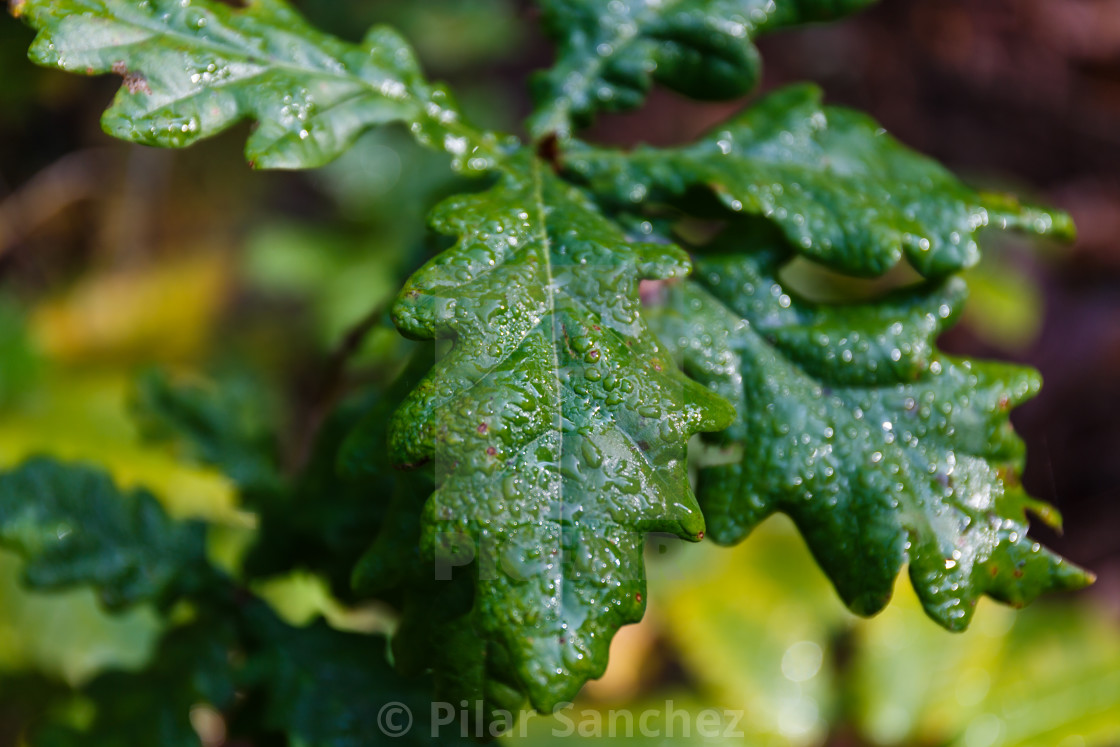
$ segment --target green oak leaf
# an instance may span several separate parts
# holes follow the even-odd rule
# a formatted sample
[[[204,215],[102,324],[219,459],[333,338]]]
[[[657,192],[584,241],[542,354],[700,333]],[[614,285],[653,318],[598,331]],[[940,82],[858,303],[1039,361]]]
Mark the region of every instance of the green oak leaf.
[[[110,135],[146,145],[180,148],[220,132],[247,118],[258,123],[247,144],[246,157],[258,168],[296,169],[319,166],[341,155],[369,126],[404,121],[422,142],[450,152],[459,168],[474,171],[489,168],[501,149],[497,137],[468,126],[446,91],[425,81],[409,45],[392,29],[375,26],[360,44],[349,44],[312,28],[282,0],[250,0],[244,8],[215,0],[14,0],[11,11],[40,31],[29,53],[35,63],[84,74],[118,73],[125,81],[102,123]]]
[[[33,588],[46,590],[88,585],[94,587],[104,605],[118,609],[143,601],[165,602],[173,592],[191,588],[207,575],[204,525],[197,522],[178,522],[169,518],[155,497],[143,489],[120,491],[107,473],[89,466],[64,464],[48,458],[33,458],[14,470],[0,474],[0,543],[25,558],[24,581]]]
[[[878,275],[893,267],[904,255],[923,276],[940,276],[975,264],[980,255],[975,235],[986,226],[1021,229],[1062,238],[1072,237],[1074,225],[1066,214],[1022,204],[1010,196],[975,192],[939,164],[902,146],[866,115],[845,108],[821,106],[819,88],[802,84],[769,95],[694,144],[669,150],[641,147],[628,154],[585,146],[574,148],[566,158],[566,168],[588,182],[596,193],[621,206],[652,200],[679,200],[695,189],[712,189],[730,212],[761,215],[776,223],[801,253],[832,268],[855,275]]]
[[[572,125],[587,125],[597,110],[618,111],[640,106],[654,79],[679,92],[701,99],[729,99],[747,94],[759,81],[761,60],[752,40],[760,35],[801,24],[832,20],[870,5],[875,0],[541,0],[546,31],[558,44],[558,59],[556,66],[534,78],[534,94],[539,108],[529,125],[535,135],[569,134]]]
[[[718,438],[735,449],[727,462],[701,471],[698,493],[713,539],[726,545],[737,542],[774,511],[789,514],[846,603],[858,614],[874,614],[888,602],[900,566],[908,560],[911,580],[929,615],[948,629],[965,629],[982,593],[1015,605],[1026,603],[1046,590],[1081,588],[1091,576],[1028,539],[1027,509],[1056,524],[1056,511],[1028,497],[1017,481],[1025,450],[1010,425],[1008,411],[1037,392],[1040,382],[1034,371],[1005,364],[981,363],[946,355],[935,349],[936,336],[958,316],[965,296],[965,285],[957,279],[901,290],[875,302],[846,305],[818,305],[804,301],[783,285],[776,274],[791,255],[779,237],[753,251],[718,253],[699,265],[697,282],[673,284],[656,328],[677,347],[688,373],[735,401],[740,421]],[[742,242],[731,238],[720,249]]]
[[[663,531],[695,540],[705,527],[687,482],[685,445],[692,432],[724,428],[733,416],[728,405],[679,373],[645,326],[638,297],[639,279],[682,277],[690,268],[683,251],[668,245],[630,243],[579,191],[558,179],[538,160],[522,152],[489,191],[451,198],[436,208],[431,222],[439,232],[461,236],[459,243],[424,266],[408,281],[392,312],[400,331],[414,338],[454,338],[454,347],[406,399],[390,423],[390,455],[400,465],[434,462],[437,489],[427,502],[423,517],[425,549],[446,551],[452,562],[474,557],[478,581],[471,616],[484,641],[506,652],[504,680],[519,683],[537,709],[547,710],[571,698],[583,683],[604,673],[610,639],[621,625],[639,620],[644,609],[643,535]]]

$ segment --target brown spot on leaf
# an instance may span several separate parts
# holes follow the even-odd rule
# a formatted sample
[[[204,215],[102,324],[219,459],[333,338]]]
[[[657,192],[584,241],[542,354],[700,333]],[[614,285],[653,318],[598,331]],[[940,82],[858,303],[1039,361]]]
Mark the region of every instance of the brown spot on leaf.
[[[491,456],[494,456],[496,453],[496,448],[492,446],[486,449],[486,453]]]
[[[1018,488],[1021,484],[1019,476],[1013,468],[1006,466],[1002,466],[997,469],[997,473],[1002,482],[1007,486],[1013,488]]]
[[[121,61],[116,61],[112,66],[112,72],[122,77],[126,88],[132,94],[136,94],[141,92],[150,95],[152,91],[145,76],[137,72],[129,71],[125,62]]]
[[[484,421],[477,426],[478,433],[483,434],[487,433],[488,429],[488,426]]]
[[[416,469],[426,464],[430,461],[430,458],[426,458],[415,462],[402,462],[393,464],[393,469],[400,471],[408,471]]]

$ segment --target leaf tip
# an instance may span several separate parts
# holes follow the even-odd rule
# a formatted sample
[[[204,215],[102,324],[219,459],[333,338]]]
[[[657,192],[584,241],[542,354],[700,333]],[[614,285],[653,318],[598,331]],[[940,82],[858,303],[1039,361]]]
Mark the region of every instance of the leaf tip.
[[[1057,558],[1054,565],[1053,575],[1056,588],[1063,591],[1075,591],[1086,588],[1096,582],[1097,578],[1096,574],[1062,558]]]
[[[1044,501],[1035,499],[1028,499],[1026,507],[1028,511],[1050,528],[1061,534],[1063,525],[1063,518],[1059,510],[1050,504]],[[1005,483],[1009,483],[1013,481],[1018,482],[1018,475],[1013,473],[1005,477],[1001,475]]]
[[[9,13],[15,18],[19,18],[23,15],[23,11],[26,4],[26,0],[9,0],[8,5]]]
[[[1064,241],[1071,242],[1077,239],[1077,228],[1072,216],[1064,211],[1056,210],[1051,213],[1053,220],[1053,226],[1051,233],[1054,237]]]
[[[882,611],[889,604],[891,597],[891,590],[871,590],[851,596],[845,600],[848,607],[853,613],[862,617],[871,617]]]

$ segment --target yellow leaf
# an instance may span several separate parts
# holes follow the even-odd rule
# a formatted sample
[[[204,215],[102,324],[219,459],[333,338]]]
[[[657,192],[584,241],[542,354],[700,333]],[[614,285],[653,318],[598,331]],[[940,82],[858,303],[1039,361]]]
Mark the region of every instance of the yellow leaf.
[[[144,443],[129,413],[127,404],[132,378],[124,372],[74,372],[55,372],[13,406],[5,409],[0,420],[0,468],[13,467],[34,454],[47,454],[61,459],[92,462],[108,470],[121,487],[145,486],[159,497],[171,515],[180,518],[197,518],[239,526],[254,526],[254,516],[238,508],[235,486],[219,471],[179,461],[166,447]]]
[[[124,361],[181,360],[194,358],[203,350],[229,292],[231,274],[228,261],[218,252],[204,252],[146,267],[121,270],[92,275],[81,281],[64,296],[41,306],[33,315],[31,326],[34,339],[48,356],[60,362],[99,360]]]

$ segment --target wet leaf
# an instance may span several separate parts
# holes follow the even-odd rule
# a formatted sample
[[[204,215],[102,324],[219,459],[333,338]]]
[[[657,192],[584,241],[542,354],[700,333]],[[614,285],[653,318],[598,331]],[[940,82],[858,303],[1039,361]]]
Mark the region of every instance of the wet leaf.
[[[454,348],[403,402],[390,427],[390,453],[400,465],[434,462],[437,488],[423,512],[423,546],[443,552],[451,565],[476,560],[477,583],[472,618],[483,639],[504,651],[504,656],[487,660],[499,679],[525,691],[536,708],[546,710],[571,697],[586,680],[603,674],[610,639],[619,626],[641,618],[645,588],[641,555],[644,532],[661,531],[696,539],[705,527],[686,479],[685,444],[691,433],[725,426],[731,414],[726,404],[680,375],[644,325],[638,298],[639,279],[680,277],[690,269],[686,256],[673,246],[631,243],[577,191],[559,180],[537,161],[524,154],[487,192],[451,198],[436,208],[432,222],[439,232],[461,236],[459,243],[427,264],[406,284],[392,313],[403,333],[416,338],[454,338]]]
[[[244,7],[215,0],[20,0],[12,11],[40,31],[30,51],[33,62],[82,74],[116,73],[125,81],[102,123],[110,135],[146,145],[183,147],[220,132],[247,118],[259,123],[247,142],[246,156],[257,168],[307,168],[321,165],[339,156],[369,127],[390,122],[405,122],[420,140],[453,154],[459,167],[477,171],[489,167],[499,151],[497,136],[481,133],[465,123],[445,90],[426,82],[409,46],[395,31],[375,26],[360,44],[349,44],[312,28],[282,0],[255,0]]]
[[[982,593],[1019,606],[1048,590],[1080,588],[1092,577],[1028,539],[1027,510],[1056,523],[1054,509],[1028,497],[1018,482],[1024,451],[1008,420],[1008,411],[1038,391],[1038,374],[1019,367],[954,358],[936,350],[935,337],[958,316],[966,292],[958,280],[905,289],[872,303],[826,306],[804,302],[782,285],[777,272],[792,254],[778,237],[746,239],[733,233],[698,268],[698,282],[674,285],[658,329],[665,339],[678,342],[686,370],[736,403],[740,420],[718,438],[742,451],[729,454],[729,462],[701,471],[699,497],[714,540],[735,544],[774,511],[790,514],[847,605],[860,614],[874,614],[888,602],[898,570],[908,560],[911,579],[929,615],[949,629],[965,628]]]
[[[985,226],[1019,229],[1069,239],[1074,225],[1066,214],[1026,205],[1009,196],[975,192],[935,162],[902,146],[867,116],[849,109],[821,106],[819,89],[803,84],[770,95],[691,145],[671,149],[639,148],[629,154],[587,147],[574,149],[566,158],[566,167],[589,183],[594,191],[619,205],[630,206],[645,201],[679,200],[694,190],[711,189],[729,213],[761,214],[779,226],[792,244],[808,257],[840,271],[856,275],[880,275],[905,257],[925,277],[944,275],[975,264],[979,258],[976,234]]]
[[[759,81],[761,60],[752,40],[760,35],[801,24],[831,20],[869,5],[871,0],[615,0],[541,0],[546,30],[557,43],[559,58],[554,68],[537,76],[534,89],[538,110],[530,124],[537,137],[553,132],[566,136],[574,126],[586,125],[597,111],[617,111],[639,107],[655,80],[681,93],[702,99],[729,99],[747,94]]]

